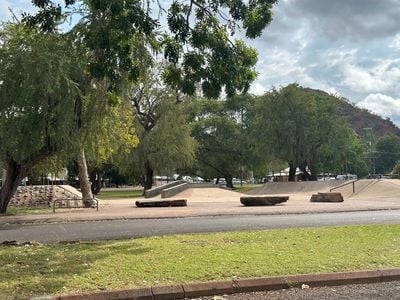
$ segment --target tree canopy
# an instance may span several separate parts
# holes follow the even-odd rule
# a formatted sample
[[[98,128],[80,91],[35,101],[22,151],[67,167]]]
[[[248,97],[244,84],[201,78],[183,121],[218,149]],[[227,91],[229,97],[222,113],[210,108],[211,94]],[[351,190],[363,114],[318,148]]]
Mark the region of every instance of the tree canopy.
[[[190,166],[193,162],[195,156],[197,144],[191,136],[191,128],[188,122],[188,103],[189,99],[169,87],[164,85],[159,75],[159,67],[162,64],[158,64],[145,75],[142,75],[138,81],[132,85],[127,95],[134,112],[133,119],[134,125],[140,142],[137,148],[122,156],[122,160],[124,161],[122,170],[142,183],[145,189],[152,188],[154,172],[163,173],[175,172],[180,168],[184,168]]]
[[[290,167],[290,180],[294,180],[294,174],[296,167],[300,168],[309,180],[316,180],[316,176],[329,164],[331,170],[333,163],[338,164],[346,151],[351,131],[345,121],[338,116],[335,102],[331,100],[331,96],[325,96],[310,92],[295,84],[291,84],[278,90],[274,89],[259,98],[256,107],[257,114],[254,119],[253,130],[262,141],[258,146],[263,148],[265,153],[270,153],[272,157],[287,162]]]
[[[58,34],[44,35],[34,29],[30,29],[22,25],[6,25],[0,32],[0,142],[0,157],[7,167],[7,176],[6,181],[1,191],[0,212],[4,212],[12,195],[19,183],[32,168],[36,164],[53,154],[71,144],[73,132],[77,129],[75,119],[75,105],[80,92],[78,82],[83,78],[83,73],[80,67],[80,54],[72,48],[69,43]]]
[[[55,31],[60,23],[72,15],[80,21],[71,29],[71,33],[75,32],[76,41],[85,46],[89,52],[88,61],[92,75],[97,78],[110,78],[113,83],[118,83],[125,73],[135,80],[147,69],[141,64],[151,50],[161,50],[168,63],[163,71],[164,79],[170,86],[186,94],[193,95],[198,84],[207,97],[218,97],[224,87],[228,95],[232,95],[237,91],[247,91],[256,74],[254,68],[257,61],[257,52],[240,40],[234,40],[234,34],[242,28],[247,38],[257,38],[272,19],[272,7],[278,0],[240,1],[198,0],[182,1],[174,0],[166,7],[158,1],[88,0],[64,0],[64,7],[51,0],[34,0],[33,4],[39,9],[35,15],[24,14],[24,22],[37,26],[44,31]]]
[[[376,142],[374,146],[375,151],[374,152],[375,158],[374,156],[375,162],[375,174],[388,174],[394,167],[396,163],[400,157],[400,138],[396,136],[392,135],[387,135],[379,138]]]

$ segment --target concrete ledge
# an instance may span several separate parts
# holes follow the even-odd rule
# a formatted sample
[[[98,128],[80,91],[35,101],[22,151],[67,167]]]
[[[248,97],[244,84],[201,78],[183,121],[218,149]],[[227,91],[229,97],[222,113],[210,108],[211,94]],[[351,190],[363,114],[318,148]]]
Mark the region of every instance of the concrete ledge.
[[[311,197],[310,202],[327,202],[336,203],[343,202],[344,200],[342,195],[341,194],[341,193],[330,192],[328,193],[323,193],[313,194]]]
[[[185,183],[187,182],[183,180],[178,180],[180,181],[174,181],[170,183],[165,184],[145,191],[145,198],[149,198],[154,197],[160,194],[165,189],[175,186]]]
[[[189,188],[189,184],[185,182],[185,183],[180,184],[166,189],[162,190],[161,194],[161,198],[167,198],[172,197],[185,190],[188,188]]]
[[[260,278],[221,281],[187,284],[171,286],[161,286],[148,288],[112,291],[108,291],[74,295],[63,295],[39,297],[32,299],[61,300],[79,300],[132,299],[182,299],[192,297],[210,296],[221,294],[230,294],[248,292],[267,291],[299,287],[303,284],[307,284],[311,287],[332,286],[339,285],[372,283],[392,281],[400,280],[400,269],[386,269],[381,270],[346,272],[283,276]]]

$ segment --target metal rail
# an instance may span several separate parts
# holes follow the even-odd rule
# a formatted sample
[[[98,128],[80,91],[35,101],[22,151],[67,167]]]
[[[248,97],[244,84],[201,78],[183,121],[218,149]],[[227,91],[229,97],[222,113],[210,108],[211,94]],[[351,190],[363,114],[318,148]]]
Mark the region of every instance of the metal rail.
[[[351,181],[350,181],[335,187],[331,188],[330,191],[331,192],[336,189],[338,189],[342,187],[346,186],[350,184],[352,184],[353,193],[355,193],[355,182],[359,181],[359,179]]]
[[[59,202],[58,208],[85,208],[83,205],[83,199],[65,198],[61,199],[57,199],[53,201],[53,213],[55,213],[56,205],[57,202]],[[70,201],[82,201],[82,206],[70,206]],[[95,201],[96,203],[96,211],[98,211],[99,207],[98,199],[94,198],[95,199],[91,199],[91,201]],[[65,207],[61,205],[63,201],[66,201],[67,204],[66,207]]]

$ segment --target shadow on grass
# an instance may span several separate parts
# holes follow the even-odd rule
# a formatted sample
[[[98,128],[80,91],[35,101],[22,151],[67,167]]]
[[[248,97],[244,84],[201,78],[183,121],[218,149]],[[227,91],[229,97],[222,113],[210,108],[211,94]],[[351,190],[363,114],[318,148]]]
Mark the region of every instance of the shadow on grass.
[[[109,257],[111,252],[113,256],[127,255],[134,256],[143,254],[151,250],[135,242],[123,244],[116,242],[111,245],[102,243],[92,242],[72,244],[58,244],[54,250],[54,246],[0,246],[0,260],[2,264],[0,271],[0,276],[2,280],[0,283],[0,289],[2,297],[13,299],[22,297],[63,293],[66,286],[68,291],[79,289],[81,287],[73,282],[74,277],[81,278],[93,271],[92,268],[95,263],[100,261]],[[91,287],[101,289],[102,287],[94,282],[90,282]]]

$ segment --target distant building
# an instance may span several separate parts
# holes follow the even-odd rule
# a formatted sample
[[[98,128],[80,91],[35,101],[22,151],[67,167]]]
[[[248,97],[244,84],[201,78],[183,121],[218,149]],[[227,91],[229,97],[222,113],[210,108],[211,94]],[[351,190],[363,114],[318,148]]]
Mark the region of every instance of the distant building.
[[[288,182],[289,180],[289,168],[290,170],[289,166],[288,168],[278,171],[273,171],[267,174],[266,182]],[[301,180],[303,173],[299,168],[296,168],[295,181],[301,181]]]

